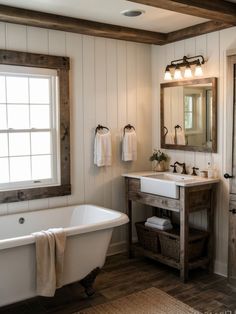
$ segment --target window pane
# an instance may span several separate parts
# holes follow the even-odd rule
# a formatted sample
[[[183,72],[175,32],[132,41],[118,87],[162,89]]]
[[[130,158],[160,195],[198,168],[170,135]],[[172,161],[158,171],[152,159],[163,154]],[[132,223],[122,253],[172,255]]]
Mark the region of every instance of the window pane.
[[[48,78],[30,78],[30,103],[39,104],[48,104],[50,103],[49,84],[50,82]]]
[[[51,136],[50,132],[38,132],[36,133],[31,133],[31,147],[32,155],[43,154],[50,154],[51,152]]]
[[[188,129],[193,128],[193,118],[192,113],[185,113],[185,129]]]
[[[8,156],[8,143],[7,134],[0,134],[0,157],[4,157]],[[1,176],[1,172],[0,174]]]
[[[8,158],[0,158],[0,183],[5,183],[9,182],[9,171]]]
[[[10,159],[10,181],[13,182],[29,180],[31,179],[31,172],[30,161],[30,157],[13,157],[11,158]]]
[[[44,179],[52,178],[51,160],[51,156],[32,156],[32,178],[33,180]]]
[[[6,105],[0,105],[0,129],[5,129],[7,128],[7,124],[6,111]]]
[[[9,136],[9,146],[10,156],[15,156],[30,155],[30,134],[28,133],[10,133]]]
[[[30,108],[30,113],[31,127],[34,128],[49,128],[50,126],[50,106],[48,105],[31,105]]]
[[[27,103],[29,102],[28,95],[28,78],[22,77],[12,77],[8,76],[7,78],[6,76],[7,84],[7,102],[10,103]]]
[[[29,127],[29,106],[27,105],[8,105],[8,128],[19,129],[28,129]]]
[[[192,108],[193,100],[192,96],[185,96],[185,111],[192,111]]]
[[[6,103],[6,95],[5,90],[6,92],[5,83],[5,76],[0,76],[0,103]]]

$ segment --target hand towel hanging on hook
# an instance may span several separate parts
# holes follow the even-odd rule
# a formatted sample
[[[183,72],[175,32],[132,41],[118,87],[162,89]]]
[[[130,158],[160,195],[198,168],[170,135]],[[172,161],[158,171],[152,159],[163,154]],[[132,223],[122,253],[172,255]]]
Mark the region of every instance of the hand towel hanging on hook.
[[[123,131],[122,150],[122,160],[125,161],[133,161],[137,160],[137,138],[136,134],[135,127],[129,124],[128,124],[124,127]]]
[[[180,125],[176,125],[175,128],[175,141],[177,145],[186,145],[186,140],[185,133],[181,126]]]
[[[99,167],[106,166],[110,166],[112,162],[112,151],[111,134],[109,128],[106,127],[99,124],[96,128],[95,130],[94,151],[94,164],[98,166]]]

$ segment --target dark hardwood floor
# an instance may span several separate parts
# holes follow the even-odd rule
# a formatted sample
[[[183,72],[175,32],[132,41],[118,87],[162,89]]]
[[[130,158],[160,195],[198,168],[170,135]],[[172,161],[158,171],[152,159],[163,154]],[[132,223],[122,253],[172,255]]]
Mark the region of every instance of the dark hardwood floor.
[[[0,308],[0,314],[4,313],[11,314],[39,314],[43,313],[66,314],[77,312],[87,307],[102,303],[125,296],[134,292],[140,291],[150,287],[156,287],[164,291],[205,314],[236,314],[236,293],[227,284],[226,278],[216,275],[209,275],[203,270],[196,270],[190,273],[190,281],[186,284],[180,282],[178,272],[171,268],[141,257],[130,260],[123,254],[119,254],[108,258],[102,272],[98,275],[95,286],[97,292],[93,297],[89,298],[85,295],[82,287],[78,284],[72,284],[57,290],[55,298],[45,298],[39,297],[5,307]]]

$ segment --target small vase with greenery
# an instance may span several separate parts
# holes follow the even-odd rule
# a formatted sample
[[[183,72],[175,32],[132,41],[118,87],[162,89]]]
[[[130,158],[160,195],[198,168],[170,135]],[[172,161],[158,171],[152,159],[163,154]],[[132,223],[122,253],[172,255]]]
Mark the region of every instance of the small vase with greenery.
[[[157,171],[162,172],[160,171],[165,171],[165,164],[168,160],[169,159],[168,155],[161,151],[156,149],[154,149],[153,153],[150,157],[150,161],[155,162],[154,170]]]

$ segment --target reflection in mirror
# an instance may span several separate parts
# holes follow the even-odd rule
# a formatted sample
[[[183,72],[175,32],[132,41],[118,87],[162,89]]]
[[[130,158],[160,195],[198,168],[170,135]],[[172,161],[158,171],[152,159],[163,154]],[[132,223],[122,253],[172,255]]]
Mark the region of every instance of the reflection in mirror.
[[[162,84],[161,100],[162,104],[161,108],[162,112],[162,148],[172,148],[190,150],[216,152],[216,78],[210,78],[208,79],[202,79],[187,81],[168,83]]]

